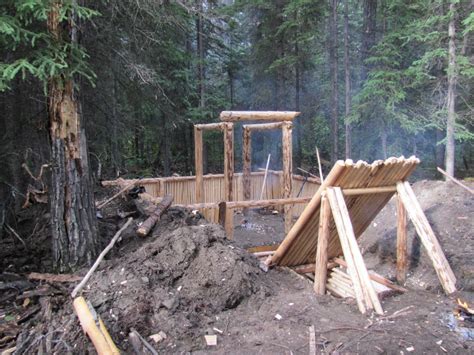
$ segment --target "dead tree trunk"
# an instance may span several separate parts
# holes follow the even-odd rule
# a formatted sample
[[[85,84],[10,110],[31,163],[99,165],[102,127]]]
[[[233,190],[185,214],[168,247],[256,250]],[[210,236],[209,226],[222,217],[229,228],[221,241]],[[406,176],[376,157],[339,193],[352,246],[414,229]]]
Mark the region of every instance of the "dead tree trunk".
[[[448,27],[449,43],[449,52],[448,75],[448,89],[447,108],[448,112],[446,136],[446,149],[445,164],[446,170],[449,175],[454,176],[455,154],[455,126],[456,114],[455,110],[456,90],[457,78],[456,65],[455,20],[456,8],[455,1],[451,1],[449,9],[450,16],[451,16]]]
[[[76,98],[74,94],[74,84],[71,78],[60,77],[51,78],[48,87],[48,105],[50,128],[52,171],[52,187],[50,195],[54,259],[57,269],[62,272],[74,269],[85,263],[91,263],[97,254],[98,247],[96,238],[97,234],[93,197],[89,175],[85,142],[81,128],[81,121]],[[63,34],[59,16],[60,2],[54,2],[48,17],[48,31],[53,37],[55,41],[61,42],[67,36],[70,41],[70,33]]]

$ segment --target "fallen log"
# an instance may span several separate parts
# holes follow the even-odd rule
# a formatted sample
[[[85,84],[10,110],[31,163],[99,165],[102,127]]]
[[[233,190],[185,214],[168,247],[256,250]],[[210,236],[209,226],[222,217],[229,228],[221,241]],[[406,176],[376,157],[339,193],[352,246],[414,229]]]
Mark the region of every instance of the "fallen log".
[[[151,230],[160,218],[163,213],[169,208],[173,200],[173,196],[167,194],[158,205],[154,211],[147,220],[144,221],[137,230],[137,235],[141,237],[145,237]]]

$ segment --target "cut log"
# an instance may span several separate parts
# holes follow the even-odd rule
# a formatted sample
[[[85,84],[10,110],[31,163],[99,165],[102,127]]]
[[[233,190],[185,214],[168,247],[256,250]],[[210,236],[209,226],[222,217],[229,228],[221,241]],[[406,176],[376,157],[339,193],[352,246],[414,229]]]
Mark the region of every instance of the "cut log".
[[[137,230],[137,235],[141,237],[145,237],[151,230],[160,218],[163,213],[170,207],[174,197],[170,195],[166,195],[158,205],[152,215],[148,219],[143,222]]]
[[[96,350],[99,355],[113,355],[121,353],[114,343],[103,322],[94,310],[91,312],[90,308],[93,306],[88,305],[83,297],[79,297],[74,300],[73,305],[83,330],[90,338]]]

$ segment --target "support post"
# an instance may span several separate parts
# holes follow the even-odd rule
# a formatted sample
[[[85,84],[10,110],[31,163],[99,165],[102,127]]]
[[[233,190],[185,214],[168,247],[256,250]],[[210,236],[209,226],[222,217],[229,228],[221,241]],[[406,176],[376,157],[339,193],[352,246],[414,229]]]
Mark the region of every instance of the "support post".
[[[243,194],[244,200],[250,200],[251,188],[251,131],[249,127],[244,127],[243,132],[243,190]],[[243,212],[245,216],[248,215],[248,208],[244,208]]]
[[[292,122],[286,122],[282,127],[282,140],[283,174],[283,198],[288,198],[291,196],[292,186]],[[284,205],[285,225],[285,233],[288,233],[291,228],[292,224],[292,215],[293,205]]]
[[[414,225],[417,232],[432,262],[439,279],[444,290],[448,295],[456,291],[456,278],[431,227],[408,182],[397,182],[397,191],[410,219]]]
[[[314,289],[316,294],[320,295],[324,295],[326,291],[327,271],[328,255],[327,251],[328,247],[329,232],[330,212],[330,207],[328,202],[327,197],[323,196],[321,201],[319,225],[318,240],[315,265],[315,270]]]
[[[233,228],[234,230],[233,221],[233,209],[228,206],[227,202],[223,201],[223,202],[219,203],[219,224],[224,228],[227,238],[231,240],[233,239]]]
[[[407,218],[406,211],[400,197],[397,193],[397,253],[396,276],[397,280],[400,285],[404,285],[406,280],[407,264]]]
[[[203,189],[204,191],[203,184],[203,141],[202,130],[195,126],[194,129],[195,158],[195,173],[196,177],[195,188],[195,202],[200,203],[204,202]]]
[[[224,129],[224,178],[225,200],[228,201],[233,201],[233,186],[234,164],[234,136],[233,123],[226,123]]]

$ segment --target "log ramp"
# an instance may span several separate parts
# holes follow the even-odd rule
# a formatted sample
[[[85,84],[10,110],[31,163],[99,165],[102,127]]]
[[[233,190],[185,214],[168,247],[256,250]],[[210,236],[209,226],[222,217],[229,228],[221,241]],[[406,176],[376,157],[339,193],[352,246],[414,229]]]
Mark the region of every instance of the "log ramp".
[[[407,180],[420,162],[415,156],[407,159],[403,157],[389,158],[385,161],[379,160],[369,164],[363,161],[354,162],[350,160],[336,162],[334,166],[299,218],[274,253],[266,259],[265,264],[292,267],[299,267],[310,264],[314,265],[314,289],[317,294],[323,295],[334,286],[334,275],[328,280],[328,260],[338,260],[341,265],[340,255],[344,256],[342,263],[346,268],[349,281],[345,283],[347,293],[355,296],[359,310],[363,313],[372,310],[379,314],[383,314],[378,294],[363,260],[357,241],[376,216],[396,193],[398,199],[397,208],[397,279],[401,284],[405,281],[407,258],[406,217],[410,218],[430,258],[445,292],[450,294],[456,291],[456,278],[427,219],[422,210]]]

